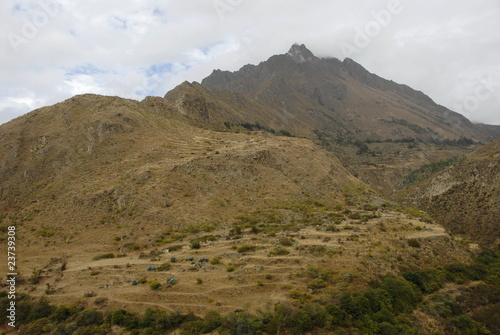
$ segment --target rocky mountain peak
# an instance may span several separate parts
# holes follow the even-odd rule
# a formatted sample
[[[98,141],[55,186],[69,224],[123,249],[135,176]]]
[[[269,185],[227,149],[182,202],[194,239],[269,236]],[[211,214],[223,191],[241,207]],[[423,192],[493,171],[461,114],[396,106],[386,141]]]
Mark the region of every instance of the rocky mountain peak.
[[[300,44],[293,44],[287,54],[288,55],[296,62],[298,63],[309,62],[313,61],[316,57],[314,55],[304,44],[298,45]]]

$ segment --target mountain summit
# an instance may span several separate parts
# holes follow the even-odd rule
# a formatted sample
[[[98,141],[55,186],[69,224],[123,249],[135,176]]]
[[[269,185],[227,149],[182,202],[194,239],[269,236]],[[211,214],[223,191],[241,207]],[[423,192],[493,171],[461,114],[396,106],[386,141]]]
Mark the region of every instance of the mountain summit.
[[[246,65],[236,72],[216,70],[200,83],[209,90],[227,90],[240,93],[249,98],[263,102],[275,109],[277,114],[284,112],[292,114],[294,129],[289,129],[300,133],[318,130],[337,140],[364,140],[368,138],[375,140],[411,138],[426,141],[466,137],[478,141],[490,141],[500,136],[500,132],[496,130],[484,131],[479,129],[463,116],[435,103],[426,95],[407,86],[384,79],[368,71],[354,60],[347,58],[343,61],[333,58],[318,58],[304,45],[294,44],[286,54],[273,56],[258,65]]]
[[[303,43],[302,45],[294,44],[290,49],[287,54],[295,61],[298,63],[309,62],[314,61],[312,60],[317,59],[310,50],[306,48],[306,47]]]

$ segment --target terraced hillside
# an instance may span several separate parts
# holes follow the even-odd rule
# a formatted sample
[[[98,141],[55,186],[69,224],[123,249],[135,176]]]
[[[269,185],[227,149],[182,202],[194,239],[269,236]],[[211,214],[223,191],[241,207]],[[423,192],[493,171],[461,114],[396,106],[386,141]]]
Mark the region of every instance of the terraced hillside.
[[[369,281],[390,274],[396,275],[407,266],[471,262],[468,246],[455,241],[424,213],[386,200],[350,174],[332,154],[306,139],[278,135],[263,131],[224,132],[198,128],[189,124],[180,110],[160,98],[149,98],[140,103],[119,98],[85,95],[31,113],[1,127],[1,227],[15,226],[18,238],[18,292],[46,298],[54,304],[83,303],[104,310],[119,308],[140,312],[147,307],[158,307],[203,315],[208,309],[222,312],[272,310],[277,303],[295,304],[305,299],[313,301],[328,293],[338,297],[344,291],[366,288]]]
[[[496,248],[499,244],[500,209],[500,141],[494,141],[459,159],[453,164],[430,175],[426,178],[398,191],[395,196],[401,201],[426,210],[451,232],[472,240],[479,242],[483,245]]]

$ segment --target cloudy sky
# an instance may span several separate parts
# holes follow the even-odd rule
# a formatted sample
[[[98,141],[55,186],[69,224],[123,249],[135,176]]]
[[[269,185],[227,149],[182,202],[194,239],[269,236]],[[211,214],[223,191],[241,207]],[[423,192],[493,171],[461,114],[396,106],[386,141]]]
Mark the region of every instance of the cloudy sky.
[[[0,4],[0,27],[3,34],[0,44],[0,124],[42,106],[56,103],[77,94],[90,93],[113,95],[140,100],[147,95],[163,96],[166,92],[185,80],[200,81],[215,69],[236,70],[247,63],[256,64],[275,54],[286,53],[293,43],[305,44],[318,57],[352,58],[371,72],[422,91],[438,103],[463,114],[473,121],[500,125],[500,1],[496,0],[348,0],[85,0],[2,0]]]

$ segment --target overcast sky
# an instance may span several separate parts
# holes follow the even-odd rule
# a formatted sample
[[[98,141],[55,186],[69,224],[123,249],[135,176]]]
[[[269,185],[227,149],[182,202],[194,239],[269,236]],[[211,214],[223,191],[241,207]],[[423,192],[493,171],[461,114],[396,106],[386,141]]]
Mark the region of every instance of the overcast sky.
[[[0,44],[0,124],[39,107],[56,103],[77,94],[90,93],[113,95],[140,100],[148,95],[161,96],[185,80],[199,82],[215,69],[235,71],[247,63],[257,64],[273,55],[286,53],[293,43],[305,44],[315,55],[321,57],[352,58],[371,72],[422,91],[438,103],[463,114],[473,121],[500,125],[500,0],[380,0],[85,0],[2,0],[0,4],[0,27],[3,34]]]

